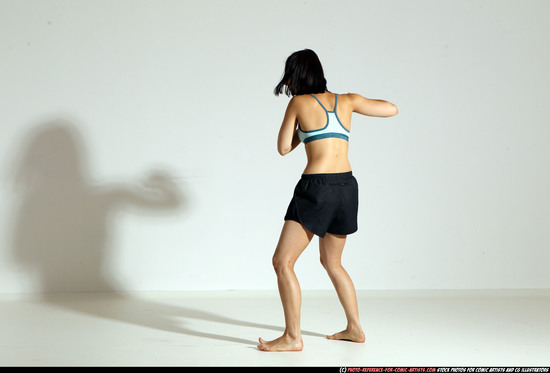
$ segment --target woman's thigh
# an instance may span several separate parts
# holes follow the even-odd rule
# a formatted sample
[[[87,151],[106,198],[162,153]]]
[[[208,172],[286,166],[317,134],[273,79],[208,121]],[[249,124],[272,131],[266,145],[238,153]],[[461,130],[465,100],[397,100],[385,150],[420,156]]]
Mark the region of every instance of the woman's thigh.
[[[320,238],[319,245],[321,260],[324,266],[337,266],[341,264],[341,259],[347,236],[345,235],[335,235],[327,233],[324,238]]]
[[[284,223],[276,250],[273,259],[275,265],[280,264],[287,264],[293,266],[295,262],[311,241],[313,234],[296,221],[288,220]]]

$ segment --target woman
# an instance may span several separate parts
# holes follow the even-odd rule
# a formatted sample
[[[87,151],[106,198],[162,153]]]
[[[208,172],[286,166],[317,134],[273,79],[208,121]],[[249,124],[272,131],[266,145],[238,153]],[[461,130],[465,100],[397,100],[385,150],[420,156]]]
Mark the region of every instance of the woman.
[[[341,264],[341,257],[347,235],[357,231],[358,189],[347,157],[351,118],[353,112],[368,116],[389,117],[397,114],[397,107],[388,101],[368,99],[357,94],[335,94],[327,90],[321,62],[313,51],[307,49],[291,54],[286,61],[284,75],[274,91],[276,96],[284,92],[289,96],[293,96],[288,105],[279,133],[277,146],[280,154],[285,156],[303,142],[307,156],[307,165],[296,187],[285,217],[285,221],[273,259],[285,320],[285,330],[282,336],[272,341],[266,341],[260,338],[258,348],[263,351],[300,351],[303,347],[300,326],[301,290],[293,269],[296,261],[315,235],[319,236],[321,263],[326,270],[336,290],[347,319],[347,329],[326,338],[337,340],[347,340],[361,343],[366,340],[359,319],[357,299],[353,282]]]

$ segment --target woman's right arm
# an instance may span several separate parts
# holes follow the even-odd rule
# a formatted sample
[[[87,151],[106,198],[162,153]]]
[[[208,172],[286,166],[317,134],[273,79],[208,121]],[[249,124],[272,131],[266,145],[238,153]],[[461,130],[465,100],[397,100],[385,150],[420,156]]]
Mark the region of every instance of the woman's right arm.
[[[288,104],[282,124],[280,128],[277,143],[277,148],[279,153],[283,156],[287,154],[296,148],[300,143],[297,132],[297,108],[296,97],[293,97]]]
[[[353,94],[349,93],[353,107],[353,112],[355,112],[364,115],[376,117],[389,117],[397,115],[398,111],[397,106],[387,101],[376,99],[369,99],[362,96],[358,94]]]

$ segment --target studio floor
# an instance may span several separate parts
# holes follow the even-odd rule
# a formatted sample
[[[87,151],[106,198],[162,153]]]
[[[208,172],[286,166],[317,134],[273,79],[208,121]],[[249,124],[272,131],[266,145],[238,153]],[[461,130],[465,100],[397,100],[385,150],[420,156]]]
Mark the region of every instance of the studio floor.
[[[449,367],[482,366],[550,366],[550,290],[402,291],[358,290],[361,318],[367,341],[363,344],[328,340],[324,337],[345,328],[345,318],[335,291],[303,291],[302,322],[304,350],[300,352],[262,352],[256,349],[258,337],[273,339],[281,335],[283,319],[282,309],[277,291],[97,293],[57,294],[48,296],[0,294],[0,366],[361,366],[445,366]]]

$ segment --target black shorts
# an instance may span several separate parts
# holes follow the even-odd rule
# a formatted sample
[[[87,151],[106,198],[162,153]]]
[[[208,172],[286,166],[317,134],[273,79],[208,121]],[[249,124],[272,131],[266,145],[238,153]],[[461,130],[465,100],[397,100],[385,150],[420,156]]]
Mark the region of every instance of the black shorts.
[[[358,184],[351,171],[343,173],[313,174],[303,174],[295,188],[293,197],[288,207],[284,220],[293,220],[300,223],[311,232],[320,237],[324,237],[326,233],[341,235],[347,235],[357,231],[358,195]]]

